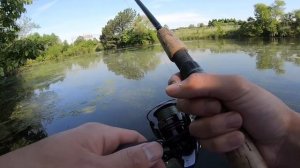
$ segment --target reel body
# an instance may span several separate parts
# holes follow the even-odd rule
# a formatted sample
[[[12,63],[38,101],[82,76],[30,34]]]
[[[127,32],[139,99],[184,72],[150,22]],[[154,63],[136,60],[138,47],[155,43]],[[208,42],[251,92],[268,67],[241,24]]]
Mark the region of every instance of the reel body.
[[[175,159],[179,161],[182,166],[186,167],[190,167],[194,165],[196,160],[196,154],[198,149],[198,145],[196,139],[190,136],[189,130],[189,126],[192,120],[189,115],[181,112],[176,108],[176,99],[171,99],[173,100],[166,101],[158,105],[148,112],[147,118],[152,131],[158,140],[157,141],[163,145],[164,151],[163,159],[166,163],[171,159]],[[151,119],[149,118],[151,114]]]

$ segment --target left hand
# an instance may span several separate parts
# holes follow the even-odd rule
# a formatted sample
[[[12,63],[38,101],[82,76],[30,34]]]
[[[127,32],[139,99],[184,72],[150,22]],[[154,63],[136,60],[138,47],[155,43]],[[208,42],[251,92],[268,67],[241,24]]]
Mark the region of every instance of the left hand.
[[[21,167],[26,168],[98,168],[131,168],[135,167],[144,168],[163,168],[165,166],[161,158],[163,154],[162,146],[155,142],[145,143],[115,152],[120,145],[125,144],[133,144],[145,142],[146,140],[143,136],[135,131],[118,128],[96,123],[90,123],[79,127],[50,137],[0,157],[0,165],[9,168],[17,168]]]

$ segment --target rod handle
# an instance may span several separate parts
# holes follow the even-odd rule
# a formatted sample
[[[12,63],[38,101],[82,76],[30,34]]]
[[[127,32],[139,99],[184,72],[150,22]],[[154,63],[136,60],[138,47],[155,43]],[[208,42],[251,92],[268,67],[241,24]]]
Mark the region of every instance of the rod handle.
[[[170,59],[172,60],[172,59],[176,52],[178,52],[180,50],[187,50],[187,48],[184,43],[175,36],[173,32],[166,28],[162,28],[158,30],[157,33],[158,38],[162,46]]]
[[[267,168],[267,166],[259,151],[258,150],[251,139],[247,134],[248,133],[243,132],[245,135],[245,143],[239,148],[233,151],[227,153],[226,156],[227,157],[230,164],[233,168]]]
[[[195,73],[199,73],[203,72],[203,71],[199,64],[193,60],[191,56],[190,56],[184,43],[175,36],[174,33],[166,28],[162,28],[158,30],[158,37],[162,45],[170,60],[175,63],[180,71],[180,72],[182,79],[186,79],[190,74]]]

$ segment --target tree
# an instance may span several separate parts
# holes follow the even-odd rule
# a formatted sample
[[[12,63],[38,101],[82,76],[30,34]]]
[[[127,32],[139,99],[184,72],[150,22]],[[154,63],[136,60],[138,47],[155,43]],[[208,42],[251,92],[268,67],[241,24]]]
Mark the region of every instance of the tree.
[[[261,26],[262,33],[261,35],[265,37],[272,37],[279,36],[283,29],[280,29],[280,24],[284,16],[284,10],[285,2],[282,0],[275,0],[275,2],[270,6],[260,3],[255,5],[255,14],[257,25],[257,26]]]
[[[149,18],[143,17],[138,15],[134,21],[132,27],[124,32],[121,37],[120,44],[121,47],[131,46],[138,45],[153,44],[156,40],[156,34],[154,30],[154,28],[150,23],[148,19]]]
[[[108,21],[107,25],[102,29],[102,35],[100,36],[100,40],[102,44],[105,49],[118,48],[136,45],[153,44],[156,39],[153,26],[152,26],[147,18],[136,14],[135,10],[128,8],[130,9],[126,9],[123,11],[118,13],[118,15],[113,19]]]
[[[1,46],[13,41],[17,36],[17,32],[21,29],[20,28],[16,22],[16,20],[20,18],[22,14],[26,11],[25,6],[26,5],[32,3],[32,0],[14,0],[12,4],[12,0],[1,0],[0,7],[0,46],[2,50],[4,48]]]
[[[205,25],[204,23],[200,23],[196,25],[198,26],[197,27],[201,28],[206,26]]]
[[[21,20],[17,21],[19,22],[17,23],[20,28],[20,31],[18,33],[19,38],[24,38],[30,34],[30,33],[33,29],[37,29],[41,27],[40,26],[36,24],[33,22],[32,22],[31,18],[24,16],[26,17],[22,17]]]
[[[271,5],[272,13],[272,17],[277,20],[281,20],[284,14],[284,9],[285,9],[284,7],[286,4],[284,0],[275,0],[275,2]]]
[[[20,29],[21,28],[17,25],[16,20],[20,18],[22,14],[26,11],[25,6],[26,5],[31,3],[33,1],[29,0],[13,0],[15,1],[7,0],[1,0],[0,5],[0,77],[3,76],[16,67],[20,66],[19,62],[23,62],[23,59],[18,58],[21,56],[26,56],[28,55],[28,51],[25,53],[18,53],[17,55],[13,55],[13,56],[8,54],[8,50],[13,46],[13,43],[17,37],[18,34],[17,34]],[[15,63],[14,57],[15,58],[16,58],[18,63]]]
[[[197,27],[193,24],[191,24],[187,27],[190,28],[194,28]]]
[[[261,35],[263,31],[260,25],[258,25],[258,24],[254,18],[250,17],[247,20],[247,22],[244,22],[241,26],[239,30],[239,35],[241,36],[252,37],[256,37]]]
[[[76,45],[86,40],[84,38],[83,36],[81,36],[77,37],[77,38],[74,42],[75,46]]]
[[[128,8],[123,11],[119,12],[115,18],[111,20],[109,20],[105,27],[102,30],[102,35],[100,36],[100,40],[104,47],[107,48],[111,48],[116,47],[118,46],[118,42],[121,36],[125,31],[127,29],[131,26],[133,22],[137,15],[135,10]]]
[[[300,10],[297,10],[293,12],[295,17],[295,27],[294,25],[296,33],[299,37],[300,35]]]

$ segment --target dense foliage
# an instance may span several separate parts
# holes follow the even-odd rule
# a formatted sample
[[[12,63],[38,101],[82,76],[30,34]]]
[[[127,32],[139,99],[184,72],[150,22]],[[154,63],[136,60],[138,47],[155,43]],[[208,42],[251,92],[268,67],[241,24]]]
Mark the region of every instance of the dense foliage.
[[[253,37],[293,37],[300,36],[300,9],[292,12],[286,13],[284,11],[285,4],[284,0],[275,0],[274,4],[268,5],[260,3],[255,5],[255,18],[248,18],[247,22],[243,23],[240,28],[239,32],[240,36]]]
[[[108,21],[106,26],[102,29],[102,34],[100,37],[101,42],[103,45],[105,49],[118,48],[126,47],[128,46],[139,45],[152,44],[154,43],[156,39],[155,32],[149,22],[145,17],[142,17],[136,13],[137,12],[132,9],[128,8],[123,11],[119,12],[115,18],[113,19]]]
[[[300,9],[291,12],[285,13],[284,9],[286,4],[284,0],[275,0],[273,4],[269,5],[259,3],[254,6],[254,17],[250,17],[245,21],[238,20],[234,19],[213,19],[209,21],[207,26],[200,23],[197,27],[191,24],[188,28],[180,28],[175,30],[175,32],[181,39],[186,40],[192,40],[212,38],[238,38],[243,37],[250,38],[254,37],[265,38],[300,37]]]
[[[208,26],[210,27],[214,27],[218,25],[240,25],[244,22],[243,21],[234,19],[234,18],[230,19],[213,19],[208,22]]]
[[[87,40],[83,37],[79,37],[73,44],[69,45],[66,41],[62,42],[59,37],[54,34],[48,35],[41,35],[37,33],[30,35],[27,34],[34,28],[38,27],[36,24],[32,23],[30,18],[26,18],[21,19],[21,22],[16,22],[21,18],[22,14],[26,11],[25,5],[31,4],[32,0],[1,0],[0,3],[0,77],[2,77],[14,73],[17,68],[23,65],[28,62],[63,59],[65,57],[81,55],[93,53],[96,51],[102,50],[102,47],[98,40],[94,39]]]
[[[99,43],[96,39],[90,40],[85,40],[84,37],[78,37],[73,44],[69,45],[66,41],[62,42],[61,41],[58,36],[54,34],[48,35],[42,35],[42,36],[36,33],[32,35],[31,35],[26,38],[26,40],[30,40],[32,41],[39,46],[38,50],[40,51],[38,55],[34,55],[37,57],[33,58],[34,59],[38,61],[53,60],[64,59],[62,58],[73,56],[88,54],[94,53],[99,45]],[[102,49],[97,49],[100,50]]]
[[[0,76],[2,76],[16,67],[25,62],[24,59],[19,57],[19,55],[26,58],[32,51],[30,47],[28,51],[26,48],[26,45],[33,45],[28,42],[21,42],[23,41],[15,42],[17,34],[20,28],[15,21],[20,18],[22,14],[26,11],[25,6],[26,5],[31,3],[31,0],[13,0],[15,1],[7,0],[1,0],[0,3]],[[25,50],[26,50],[27,52],[20,53]],[[14,53],[16,55],[10,55]]]

